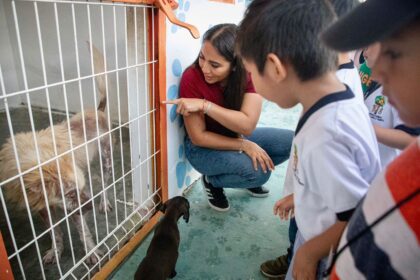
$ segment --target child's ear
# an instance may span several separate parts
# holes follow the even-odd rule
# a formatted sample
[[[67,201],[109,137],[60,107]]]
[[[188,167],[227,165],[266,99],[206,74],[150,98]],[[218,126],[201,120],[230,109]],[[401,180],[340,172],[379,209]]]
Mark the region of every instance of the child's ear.
[[[268,75],[269,75],[277,82],[283,81],[285,79],[287,75],[287,71],[285,65],[282,60],[280,60],[278,56],[272,53],[267,54],[266,69]]]

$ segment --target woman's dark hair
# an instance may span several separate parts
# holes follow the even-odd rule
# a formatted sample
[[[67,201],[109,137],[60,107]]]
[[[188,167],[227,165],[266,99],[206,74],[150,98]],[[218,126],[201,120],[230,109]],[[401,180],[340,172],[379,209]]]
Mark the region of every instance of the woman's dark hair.
[[[212,27],[206,31],[203,37],[203,43],[207,41],[218,51],[221,56],[231,63],[231,71],[227,79],[227,84],[223,94],[224,102],[224,106],[229,109],[240,110],[245,92],[247,83],[247,73],[240,58],[235,53],[235,45],[237,30],[237,26],[234,24],[219,24]],[[194,63],[196,67],[199,67],[199,59],[198,57]]]

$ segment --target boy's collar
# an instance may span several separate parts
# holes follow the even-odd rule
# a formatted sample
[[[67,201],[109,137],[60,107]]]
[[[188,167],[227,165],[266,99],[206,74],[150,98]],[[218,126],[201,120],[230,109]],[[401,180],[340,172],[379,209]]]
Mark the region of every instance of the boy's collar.
[[[345,69],[351,69],[355,68],[353,61],[352,60],[349,62],[341,64],[338,66],[338,70]]]
[[[354,94],[346,84],[346,89],[343,91],[332,93],[325,96],[320,99],[311,107],[303,114],[298,123],[297,127],[295,131],[295,136],[299,133],[303,126],[309,118],[312,115],[317,111],[327,105],[331,103],[336,102],[343,100],[354,98],[355,96]]]

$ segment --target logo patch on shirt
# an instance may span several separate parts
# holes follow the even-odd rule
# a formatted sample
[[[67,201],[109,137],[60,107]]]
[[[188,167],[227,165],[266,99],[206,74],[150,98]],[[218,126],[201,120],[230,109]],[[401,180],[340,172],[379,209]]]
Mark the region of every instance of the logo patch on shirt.
[[[375,98],[375,102],[371,109],[370,114],[371,118],[373,118],[379,121],[384,121],[382,115],[384,106],[386,105],[386,99],[384,96],[380,95]]]
[[[370,86],[372,82],[372,80],[369,74],[361,72],[360,73],[359,72],[360,76],[361,79],[363,92],[365,92]]]

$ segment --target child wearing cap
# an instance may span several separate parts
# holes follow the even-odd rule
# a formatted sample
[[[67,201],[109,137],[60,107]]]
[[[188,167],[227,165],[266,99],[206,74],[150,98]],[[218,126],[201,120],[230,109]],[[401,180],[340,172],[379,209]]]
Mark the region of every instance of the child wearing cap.
[[[337,58],[336,53],[329,50],[319,41],[319,33],[332,23],[335,16],[326,2],[314,0],[279,1],[275,0],[254,0],[249,6],[241,23],[237,42],[239,52],[246,68],[251,73],[256,90],[267,99],[274,102],[283,108],[289,108],[301,103],[304,110],[296,129],[288,168],[292,169],[292,205],[278,206],[279,212],[288,211],[294,205],[295,216],[298,227],[294,249],[295,253],[288,271],[286,278],[314,277],[319,270],[318,265],[322,266],[331,246],[336,246],[343,230],[353,210],[366,192],[369,184],[380,169],[376,139],[366,110],[348,87],[340,82],[335,74]],[[290,202],[290,196],[286,199]]]
[[[370,187],[366,196],[357,208],[343,234],[339,247],[326,274],[331,273],[331,279],[418,279],[420,272],[420,150],[420,138],[417,138],[404,152],[388,165],[384,172],[378,175]],[[420,2],[416,0],[369,0],[329,28],[323,35],[323,40],[331,47],[340,51],[363,48],[379,41],[381,46],[376,51],[377,58],[371,63],[373,78],[382,84],[384,94],[397,110],[401,119],[408,125],[420,126],[420,49]],[[362,30],[361,20],[376,18],[369,25],[369,30]],[[340,36],[345,29],[346,39]]]
[[[399,155],[401,150],[407,147],[415,138],[415,136],[419,135],[419,130],[408,127],[400,119],[397,111],[389,102],[388,98],[383,95],[383,88],[378,82],[371,80],[364,93],[364,102],[368,109],[369,113],[378,141],[381,164],[382,168],[385,168],[395,157]],[[380,47],[380,43],[377,43],[365,48],[363,54],[365,59],[365,63],[361,65],[365,73],[370,72],[370,70],[366,71],[368,68],[376,58],[374,57]]]

